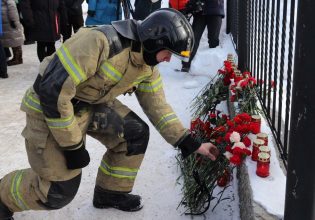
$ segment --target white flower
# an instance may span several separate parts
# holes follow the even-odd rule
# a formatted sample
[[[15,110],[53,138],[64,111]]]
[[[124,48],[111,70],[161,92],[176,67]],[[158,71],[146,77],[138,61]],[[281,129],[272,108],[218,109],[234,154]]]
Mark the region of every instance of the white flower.
[[[234,147],[239,147],[243,149],[246,148],[245,144],[242,142],[237,142],[233,144],[232,149],[236,148]]]
[[[233,143],[240,142],[240,138],[241,140],[240,135],[238,132],[233,131],[230,136],[230,140],[232,144]]]
[[[226,152],[222,154],[229,160],[233,155],[233,154],[227,151]]]

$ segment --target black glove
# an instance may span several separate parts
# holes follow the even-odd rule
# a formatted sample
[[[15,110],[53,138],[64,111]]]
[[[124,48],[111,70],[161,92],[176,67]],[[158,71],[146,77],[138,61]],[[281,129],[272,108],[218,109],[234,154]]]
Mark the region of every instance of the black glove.
[[[117,112],[110,108],[102,104],[98,105],[94,105],[94,113],[92,119],[92,120],[89,126],[88,131],[94,132],[98,132],[106,134],[114,134],[118,136],[119,137],[123,137],[123,133],[124,131],[123,127],[124,123],[123,119],[117,114]]]
[[[79,149],[73,150],[68,150],[64,151],[64,155],[66,160],[66,164],[68,169],[77,169],[82,168],[88,165],[90,161],[90,157],[88,152],[85,148],[84,142],[82,140],[82,145]]]
[[[177,146],[181,149],[182,155],[182,156],[184,159],[188,157],[188,156],[194,152],[199,148],[201,144],[192,137],[191,134],[186,134],[174,145]]]
[[[88,10],[87,14],[91,17],[94,17],[95,15],[95,11],[93,10]]]
[[[15,22],[10,20],[10,26],[15,29],[16,29],[16,27]]]

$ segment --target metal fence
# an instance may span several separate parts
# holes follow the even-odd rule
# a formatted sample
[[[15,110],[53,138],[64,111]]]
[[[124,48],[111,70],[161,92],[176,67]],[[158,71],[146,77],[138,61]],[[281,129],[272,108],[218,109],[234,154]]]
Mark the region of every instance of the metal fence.
[[[259,87],[259,92],[258,96],[270,127],[276,140],[280,155],[286,168],[287,163],[289,140],[291,109],[292,86],[294,51],[294,40],[296,24],[296,1],[278,0],[268,1],[270,0],[227,0],[227,32],[231,34],[238,56],[238,64],[240,69],[250,71],[257,80]]]
[[[314,15],[315,1],[281,0],[227,0],[227,32],[231,34],[238,56],[238,63],[241,70],[250,70],[256,78],[265,82],[259,85],[258,95],[269,124],[275,137],[281,156],[287,169],[287,177],[284,220],[290,220],[302,219],[307,220],[315,220],[315,214],[315,138],[313,137],[315,129],[315,92],[313,80],[315,80],[314,71],[314,60],[313,56],[315,49],[315,24]],[[275,86],[272,92],[268,84],[271,80]]]

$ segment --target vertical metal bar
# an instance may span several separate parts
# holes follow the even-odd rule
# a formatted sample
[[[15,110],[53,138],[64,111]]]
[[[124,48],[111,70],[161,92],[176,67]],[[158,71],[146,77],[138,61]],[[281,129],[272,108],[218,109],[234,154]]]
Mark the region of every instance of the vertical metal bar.
[[[267,104],[267,83],[270,81],[266,79],[268,78],[267,71],[267,67],[271,64],[267,62],[268,58],[268,48],[270,48],[269,41],[269,27],[270,15],[269,11],[270,5],[270,1],[267,1],[267,4],[265,9],[266,13],[266,17],[265,24],[266,28],[265,35],[265,44],[264,55],[265,53],[264,60],[264,80],[263,97],[263,101],[265,108]]]
[[[247,54],[246,59],[246,70],[247,72],[249,68],[250,58],[250,35],[251,31],[250,26],[250,9],[249,11],[250,7],[250,0],[246,0],[246,56]]]
[[[275,62],[273,77],[274,75],[274,82],[276,86],[278,85],[277,82],[279,81],[277,80],[278,74],[278,60],[279,36],[279,28],[280,22],[279,24],[280,14],[280,0],[277,0],[276,18],[275,35],[276,39],[275,40],[275,60],[274,64]],[[277,94],[276,90],[273,94],[273,102],[272,115],[271,120],[272,118],[272,124],[274,130],[275,128],[276,108],[276,102]]]
[[[315,140],[314,136],[315,126],[315,107],[314,102],[315,98],[314,79],[314,56],[315,46],[314,42],[315,32],[315,19],[311,19],[314,15],[315,1],[298,1],[297,27],[296,31],[293,84],[292,101],[292,107],[290,127],[291,128],[289,140],[288,169],[287,175],[285,208],[284,219],[289,220],[303,219],[304,220],[315,220],[315,177],[314,173],[315,167]]]
[[[291,87],[292,81],[291,83],[292,73],[292,68],[293,48],[294,29],[295,7],[295,0],[291,0],[290,11],[290,21],[289,40],[289,45],[288,62],[287,81],[287,86],[286,103],[286,107],[284,131],[285,131],[284,136],[284,145],[283,143],[284,148],[283,150],[284,154],[284,158],[287,159],[287,152],[288,140],[289,126],[289,122],[291,98]]]
[[[271,16],[270,33],[270,41],[269,58],[269,71],[268,69],[269,77],[270,81],[272,78],[272,67],[276,66],[275,65],[275,63],[273,63],[273,59],[274,37],[274,23],[275,5],[275,1],[272,1],[271,10]],[[268,90],[268,98],[267,109],[268,115],[270,118],[271,114],[271,87],[269,87]]]
[[[254,26],[255,26],[254,35],[255,35],[254,40],[254,62],[253,77],[254,75],[257,79],[257,53],[258,55],[257,48],[257,40],[258,36],[257,38],[258,32],[258,18],[257,20],[258,14],[258,10],[257,1],[255,1],[255,14],[254,12],[255,17],[255,21]]]
[[[262,27],[261,36],[261,49],[259,59],[260,57],[260,77],[261,81],[260,86],[260,91],[261,99],[264,100],[263,91],[264,74],[263,69],[264,71],[264,67],[266,64],[265,60],[264,62],[265,53],[264,49],[265,43],[265,0],[262,1],[261,12],[261,23]]]
[[[277,129],[278,133],[278,137],[281,138],[282,124],[282,110],[283,90],[283,85],[284,73],[284,69],[285,49],[286,38],[287,12],[287,0],[283,0],[283,5],[282,24],[282,28],[281,47],[280,67],[279,84],[279,88],[278,107],[278,123]],[[280,155],[283,156],[285,155]]]
[[[249,16],[250,20],[249,18],[249,29],[250,36],[249,40],[250,38],[250,50],[249,55],[250,59],[249,64],[249,69],[252,73],[253,67],[253,49],[254,51],[253,44],[253,20],[254,22],[253,15],[253,2],[251,1],[249,1],[249,14],[250,12]]]
[[[232,20],[231,15],[231,4],[232,0],[227,0],[226,3],[226,34],[229,34],[231,31],[231,18]]]
[[[254,45],[255,34],[256,34],[254,30],[255,28],[255,3],[254,1],[250,1],[251,3],[251,7],[252,5],[251,10],[251,30],[253,30],[251,36],[251,42],[252,40],[251,45],[252,49],[251,50],[251,69],[250,69],[253,76],[254,72],[255,58],[254,54],[256,49]]]
[[[245,31],[243,28],[240,32],[239,30],[238,38],[238,68],[242,71],[246,70],[247,68],[246,64],[247,56],[247,31],[248,33],[247,26],[247,10],[246,12],[247,5],[247,1],[243,0],[241,0],[239,3],[239,14],[238,18],[239,18],[238,26],[239,24],[238,28],[239,29],[239,27],[245,27]]]
[[[257,51],[258,49],[257,58],[257,64],[258,62],[257,69],[257,78],[258,80],[261,79],[260,71],[261,69],[260,57],[261,47],[261,40],[262,30],[261,32],[262,27],[261,22],[262,24],[261,20],[262,10],[261,6],[262,8],[261,1],[263,0],[259,0],[258,6],[259,10],[258,19],[258,46]],[[261,87],[259,91],[259,95],[261,98]]]

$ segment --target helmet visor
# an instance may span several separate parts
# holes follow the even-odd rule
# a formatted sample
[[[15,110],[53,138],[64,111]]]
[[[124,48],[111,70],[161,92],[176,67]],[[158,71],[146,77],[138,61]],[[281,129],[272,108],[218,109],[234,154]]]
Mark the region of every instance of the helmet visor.
[[[188,62],[189,62],[190,54],[191,52],[187,50],[185,51],[181,51],[180,54],[177,52],[173,52],[175,51],[170,50],[174,56],[181,60],[181,61]]]

